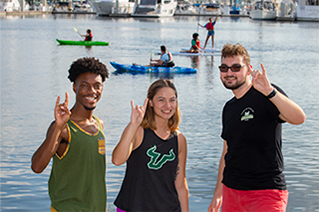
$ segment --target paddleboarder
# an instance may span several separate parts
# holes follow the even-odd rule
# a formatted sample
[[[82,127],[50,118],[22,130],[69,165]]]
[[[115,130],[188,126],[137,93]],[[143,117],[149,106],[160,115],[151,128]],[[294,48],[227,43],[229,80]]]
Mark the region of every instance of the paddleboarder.
[[[179,52],[184,53],[197,53],[202,52],[201,43],[199,38],[199,34],[198,33],[194,33],[192,36],[193,39],[191,41],[191,48],[188,50],[182,50]]]
[[[186,169],[187,147],[186,138],[178,129],[180,118],[177,91],[171,80],[165,79],[159,79],[151,84],[148,90],[147,98],[142,106],[136,105],[131,100],[131,118],[129,123],[123,132],[119,142],[113,151],[112,158],[112,162],[116,165],[120,165],[126,162],[127,166],[125,176],[119,193],[114,203],[118,207],[117,212],[130,211],[156,211],[189,212],[188,199],[189,194],[186,177]]]
[[[74,105],[70,111],[68,108],[69,96],[66,92],[65,102],[60,103],[60,95],[57,99],[54,111],[55,120],[51,124],[47,131],[45,140],[33,155],[31,168],[36,173],[41,173],[48,165],[51,159],[53,160],[51,174],[48,182],[50,201],[51,199],[51,212],[62,211],[106,211],[106,184],[105,180],[106,164],[105,151],[106,153],[105,138],[103,131],[104,122],[92,114],[102,94],[104,80],[109,77],[109,72],[106,66],[97,59],[93,58],[81,58],[71,64],[68,77],[73,84],[73,90],[76,96],[76,100]]]
[[[207,43],[210,37],[211,37],[212,41],[212,49],[214,49],[214,35],[215,37],[214,25],[215,25],[219,15],[218,12],[214,21],[211,21],[214,19],[210,18],[209,17],[209,22],[204,25],[204,26],[199,23],[198,24],[200,27],[205,28],[208,30],[207,35],[203,49],[205,49],[207,45]]]
[[[249,211],[258,212],[262,211],[285,212],[288,198],[288,194],[284,173],[284,162],[282,153],[281,128],[282,123],[286,122],[297,125],[303,123],[306,117],[301,107],[287,97],[279,87],[270,83],[266,73],[265,67],[261,64],[262,73],[258,70],[253,70],[250,64],[250,57],[246,49],[240,44],[232,45],[227,43],[222,50],[220,70],[220,77],[222,82],[226,88],[232,90],[234,97],[226,103],[223,109],[222,120],[222,128],[223,148],[218,171],[218,177],[213,198],[208,208],[208,212],[218,212],[221,207],[221,212],[234,211],[244,212]]]

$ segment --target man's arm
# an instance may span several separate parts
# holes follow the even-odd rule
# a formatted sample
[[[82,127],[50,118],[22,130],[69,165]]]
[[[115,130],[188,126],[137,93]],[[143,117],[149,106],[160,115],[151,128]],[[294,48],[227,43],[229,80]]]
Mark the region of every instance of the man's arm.
[[[50,161],[52,157],[57,151],[59,147],[62,140],[68,141],[69,137],[67,130],[66,124],[70,117],[71,113],[68,108],[68,104],[69,98],[68,93],[66,93],[66,98],[65,103],[59,104],[60,100],[60,96],[58,96],[54,112],[55,116],[55,120],[48,129],[45,141],[42,144],[37,150],[32,157],[32,162],[31,166],[32,170],[36,173],[40,173],[46,168]]]
[[[218,212],[221,206],[222,202],[222,185],[223,173],[225,166],[225,155],[227,152],[227,143],[224,139],[224,142],[222,154],[220,160],[218,174],[216,185],[213,198],[208,208],[208,212]]]
[[[280,92],[276,92],[276,94],[269,100],[276,106],[280,113],[279,118],[291,124],[297,124],[295,125],[301,124],[305,121],[306,117],[305,113],[304,112],[300,106],[281,93]],[[275,89],[271,84],[268,79],[266,75],[266,71],[263,65],[261,63],[262,73],[260,71],[256,70],[253,71],[251,67],[249,65],[249,71],[251,72],[252,78],[252,83],[255,89],[257,90],[266,96],[267,96]]]

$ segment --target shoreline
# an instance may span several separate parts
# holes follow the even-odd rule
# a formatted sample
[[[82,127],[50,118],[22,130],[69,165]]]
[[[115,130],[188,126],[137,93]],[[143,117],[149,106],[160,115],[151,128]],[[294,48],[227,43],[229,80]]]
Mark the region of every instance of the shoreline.
[[[57,15],[61,14],[80,15],[96,15],[98,16],[96,12],[67,12],[47,11],[14,11],[10,12],[0,11],[0,17],[9,16],[29,16],[46,15],[50,14]],[[274,20],[275,21],[296,22],[302,21],[305,22],[319,22],[319,20],[297,20],[297,18],[285,18],[279,17]],[[100,16],[103,17],[124,18],[131,18],[133,17],[129,14],[125,13],[121,13],[117,14],[112,14]],[[249,14],[245,15],[224,14],[221,14],[220,17],[241,18],[250,18]],[[211,14],[174,14],[174,16],[198,16],[202,17],[209,16],[215,16]]]

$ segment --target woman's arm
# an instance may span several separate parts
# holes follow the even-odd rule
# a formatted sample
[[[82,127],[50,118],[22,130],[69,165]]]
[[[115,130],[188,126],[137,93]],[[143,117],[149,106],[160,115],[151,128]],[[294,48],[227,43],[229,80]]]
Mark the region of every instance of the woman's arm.
[[[176,179],[175,184],[179,199],[181,208],[181,212],[188,212],[189,210],[189,194],[186,177],[186,168],[187,150],[187,146],[186,139],[182,133],[178,133],[178,141],[179,153],[178,157],[179,161],[178,166],[177,175]]]

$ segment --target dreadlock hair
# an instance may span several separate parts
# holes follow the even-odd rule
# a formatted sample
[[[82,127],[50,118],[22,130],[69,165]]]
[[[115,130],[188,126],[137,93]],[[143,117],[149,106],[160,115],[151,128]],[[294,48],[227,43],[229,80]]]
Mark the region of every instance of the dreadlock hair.
[[[250,65],[250,57],[246,49],[239,43],[238,43],[234,45],[228,43],[224,45],[222,50],[221,59],[228,57],[233,57],[238,55],[243,56],[244,62],[247,64],[245,65]]]
[[[85,58],[81,58],[73,62],[69,70],[69,74],[68,78],[69,78],[71,82],[75,82],[76,78],[81,74],[88,72],[99,74],[102,78],[102,82],[104,82],[106,78],[109,78],[109,71],[106,66],[106,65],[99,61],[99,59],[95,59],[94,57],[83,57]]]
[[[151,85],[148,90],[147,98],[152,101],[157,92],[162,88],[167,87],[172,88],[175,92],[175,94],[176,98],[178,97],[176,88],[175,87],[172,81],[168,79],[160,79],[151,84]],[[145,129],[149,128],[154,131],[157,129],[155,123],[155,116],[154,112],[153,107],[152,108],[148,102],[145,115],[141,124],[141,126]],[[171,131],[172,132],[179,129],[178,127],[180,119],[180,112],[178,104],[178,100],[176,99],[177,107],[176,105],[176,110],[172,117],[168,120],[168,126]]]

